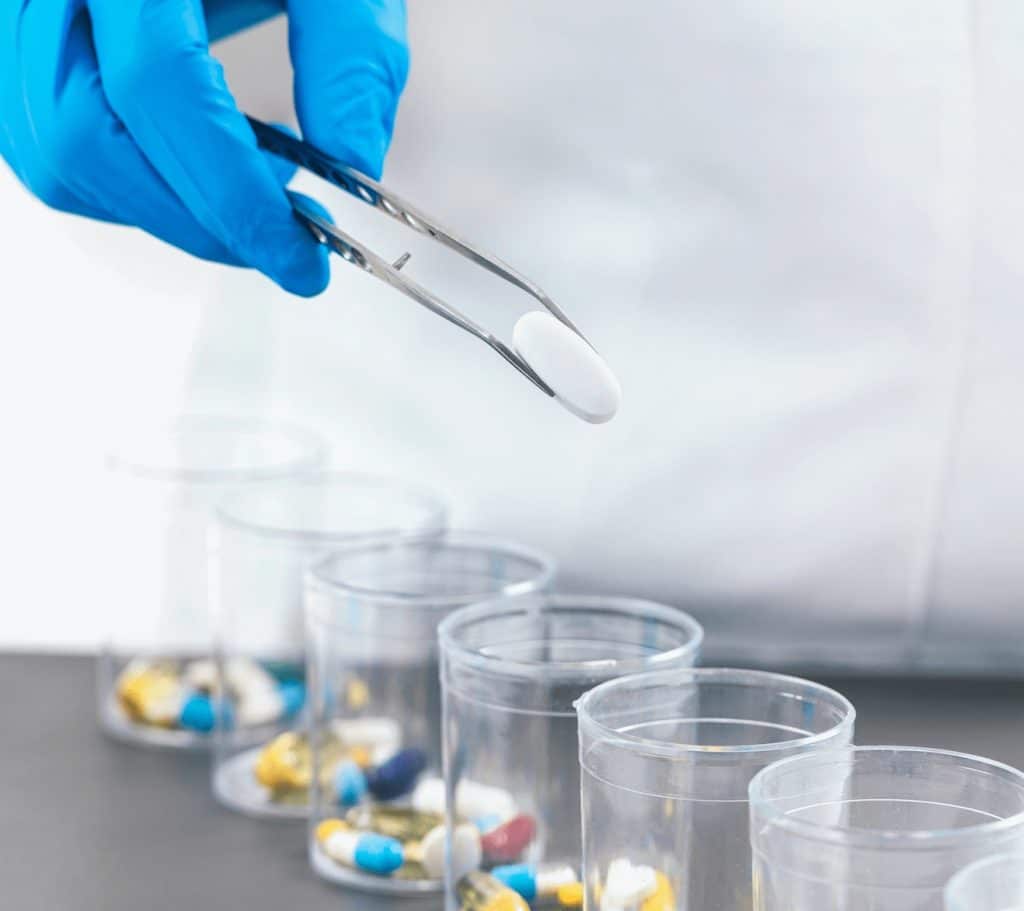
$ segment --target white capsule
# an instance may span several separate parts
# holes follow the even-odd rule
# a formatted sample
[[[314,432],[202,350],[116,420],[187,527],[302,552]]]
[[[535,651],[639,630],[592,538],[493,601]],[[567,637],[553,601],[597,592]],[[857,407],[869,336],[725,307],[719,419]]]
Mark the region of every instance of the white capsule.
[[[421,779],[416,786],[411,797],[411,804],[414,810],[423,813],[430,813],[438,815],[444,815],[446,807],[446,793],[445,782],[440,778],[433,777]]]
[[[474,819],[485,816],[496,816],[505,821],[518,813],[513,796],[507,791],[497,787],[482,784],[463,778],[456,787],[456,814],[462,819]]]
[[[337,862],[350,867],[355,866],[355,851],[358,846],[359,834],[351,830],[339,830],[334,832],[324,841],[322,846],[324,851],[329,857]]]
[[[244,693],[240,696],[237,706],[237,721],[243,726],[253,726],[271,723],[280,719],[284,714],[285,706],[278,689],[266,690],[259,688]]]
[[[183,703],[185,699],[185,693],[179,685],[171,688],[148,699],[145,706],[145,716],[147,721],[153,724],[168,726],[177,726],[180,716]]]
[[[655,871],[652,867],[644,865],[634,865],[626,858],[617,858],[610,863],[601,896],[601,911],[621,911],[634,907],[653,894],[657,888],[657,879]]]
[[[251,659],[239,657],[228,660],[225,666],[225,675],[228,687],[239,698],[250,692],[277,690],[277,680],[259,664]]]
[[[332,733],[345,745],[351,747],[363,747],[370,750],[374,764],[378,764],[398,752],[402,745],[402,732],[399,723],[393,719],[385,717],[362,717],[351,719],[336,719],[331,722]]]
[[[184,669],[183,678],[185,685],[190,689],[212,694],[217,690],[219,683],[219,676],[215,662],[208,659],[203,659],[189,662]]]
[[[568,865],[550,865],[542,864],[537,867],[535,878],[536,886],[536,894],[543,897],[554,895],[563,886],[579,882],[578,878],[572,867]]]
[[[482,784],[463,778],[456,787],[456,815],[461,819],[470,820],[482,817],[497,817],[503,822],[517,814],[515,801],[510,793],[500,788]],[[446,786],[441,778],[427,778],[420,781],[413,793],[411,803],[416,811],[444,814],[446,805]]]
[[[553,391],[557,400],[578,417],[592,423],[602,423],[611,419],[618,410],[621,399],[621,390],[617,379],[601,356],[579,335],[550,313],[538,310],[529,312],[520,318],[512,331],[515,349]]]

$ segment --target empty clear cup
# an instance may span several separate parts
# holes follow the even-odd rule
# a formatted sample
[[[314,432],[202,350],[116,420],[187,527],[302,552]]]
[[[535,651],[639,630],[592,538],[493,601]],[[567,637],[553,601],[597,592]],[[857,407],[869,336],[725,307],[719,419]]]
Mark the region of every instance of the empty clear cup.
[[[700,624],[676,608],[641,600],[573,595],[511,597],[468,607],[450,616],[440,627],[444,719],[444,755],[446,787],[422,796],[421,803],[446,808],[452,849],[446,884],[446,907],[476,908],[496,897],[513,908],[525,901],[544,903],[559,899],[569,904],[580,901],[580,782],[575,701],[591,687],[615,677],[652,668],[690,667],[697,659],[703,636]]]
[[[694,669],[642,674],[606,683],[588,692],[578,703],[583,813],[583,867],[588,908],[603,911],[751,911],[752,889],[747,792],[752,776],[780,758],[845,745],[853,738],[855,708],[839,693],[813,682],[772,673],[729,669]]]
[[[303,583],[305,571],[332,551],[352,543],[416,541],[439,536],[444,531],[447,510],[434,495],[396,480],[361,474],[325,472],[293,480],[250,487],[222,501],[211,529],[212,595],[218,621],[218,658],[204,703],[196,699],[195,724],[214,729],[213,791],[220,801],[233,809],[253,815],[273,817],[305,817],[308,813],[309,758],[301,715],[305,707],[305,628],[303,610]]]
[[[819,911],[823,908],[881,911],[943,911],[943,889],[953,874],[972,861],[994,853],[1024,851],[1024,773],[994,761],[962,754],[928,749],[880,746],[847,748],[784,760],[760,773],[750,787],[751,832],[758,911]]]
[[[318,437],[298,428],[259,420],[205,416],[184,416],[166,425],[134,430],[108,451],[105,514],[107,559],[103,597],[109,615],[107,634],[99,655],[97,681],[98,713],[103,729],[123,739],[164,747],[206,746],[210,738],[188,725],[183,712],[188,697],[192,667],[207,663],[213,652],[213,623],[209,612],[207,538],[213,508],[230,491],[277,478],[292,478],[318,469],[327,453]]]
[[[441,813],[413,810],[410,801],[418,784],[437,780],[441,770],[441,706],[437,651],[437,625],[456,608],[485,599],[544,590],[554,576],[554,561],[532,550],[477,534],[449,534],[440,540],[408,544],[353,547],[331,555],[310,572],[307,579],[307,614],[313,687],[314,780],[319,780],[310,832],[310,858],[314,870],[332,881],[378,891],[413,893],[440,890],[444,856],[444,827]],[[382,853],[363,857],[348,854],[359,832],[377,839]]]
[[[1024,911],[1024,854],[1000,855],[977,861],[955,875],[947,886],[945,894],[945,911]]]

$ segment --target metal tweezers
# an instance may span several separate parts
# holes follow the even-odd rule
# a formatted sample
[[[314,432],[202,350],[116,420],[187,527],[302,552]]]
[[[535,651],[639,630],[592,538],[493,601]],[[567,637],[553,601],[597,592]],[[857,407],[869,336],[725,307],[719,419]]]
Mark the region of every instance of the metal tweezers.
[[[400,199],[378,183],[305,142],[254,118],[247,117],[260,147],[315,174],[420,233],[426,234],[450,249],[512,284],[533,297],[551,314],[582,338],[582,333],[538,286],[500,260],[459,238],[424,213]],[[485,342],[549,397],[554,397],[554,392],[518,353],[490,332],[400,272],[411,254],[405,253],[393,262],[387,261],[313,211],[299,196],[289,193],[291,204],[297,217],[312,233],[317,240],[349,262],[383,281],[433,312]]]

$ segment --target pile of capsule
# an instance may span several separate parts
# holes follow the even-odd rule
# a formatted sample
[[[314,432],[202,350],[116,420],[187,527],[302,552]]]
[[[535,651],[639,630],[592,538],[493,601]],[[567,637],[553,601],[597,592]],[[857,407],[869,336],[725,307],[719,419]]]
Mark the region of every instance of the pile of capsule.
[[[646,865],[635,864],[626,858],[617,858],[610,863],[603,884],[598,892],[601,911],[675,911],[675,895],[668,877],[662,872]]]
[[[408,793],[426,765],[426,754],[418,748],[401,748],[401,728],[393,719],[366,717],[349,720],[334,720],[321,747],[319,761],[319,787],[329,801],[343,807],[351,807],[370,797],[380,800],[390,800]],[[264,746],[257,756],[253,771],[256,781],[266,789],[270,800],[281,803],[306,804],[313,777],[312,751],[306,734],[290,731],[281,734]]]
[[[155,727],[207,733],[215,727],[218,711],[223,712],[228,725],[255,726],[277,722],[299,713],[305,700],[305,688],[301,678],[284,671],[277,677],[255,661],[239,658],[225,662],[224,672],[228,698],[221,698],[218,672],[215,663],[209,660],[132,660],[120,671],[115,684],[115,697],[126,716],[135,723]]]
[[[568,866],[550,864],[532,865],[519,864],[494,868],[488,873],[476,871],[463,876],[458,882],[457,891],[462,911],[523,911],[531,907],[543,906],[580,907],[583,902],[583,885],[568,878],[573,872]],[[635,865],[627,859],[619,858],[610,863],[603,886],[596,889],[601,911],[675,911],[675,896],[670,882],[666,874],[644,865]]]
[[[503,789],[464,779],[456,787],[455,814],[457,821],[451,836],[451,864],[463,908],[493,911],[524,911],[532,904],[554,904],[568,909],[581,906],[584,891],[575,872],[568,864],[523,864],[522,859],[537,833],[536,821],[528,814],[519,812],[511,795]],[[351,807],[343,818],[324,819],[315,830],[316,841],[323,854],[340,865],[374,875],[406,879],[440,880],[445,873],[445,784],[440,778],[430,777],[416,782],[403,804],[381,803]]]

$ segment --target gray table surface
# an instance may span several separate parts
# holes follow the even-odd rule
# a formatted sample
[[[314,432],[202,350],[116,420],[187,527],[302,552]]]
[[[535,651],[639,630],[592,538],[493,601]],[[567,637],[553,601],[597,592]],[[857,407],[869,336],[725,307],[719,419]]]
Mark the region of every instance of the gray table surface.
[[[21,911],[155,911],[193,909],[345,909],[375,911],[398,904],[408,909],[435,908],[439,902],[393,902],[339,890],[316,878],[307,867],[303,823],[254,821],[224,810],[209,796],[207,756],[142,749],[108,740],[95,722],[94,661],[83,657],[0,655],[0,684],[3,694],[3,752],[0,763],[3,826],[0,838],[0,908]],[[1024,681],[825,680],[846,694],[858,708],[857,742],[936,746],[981,754],[1024,767]]]

